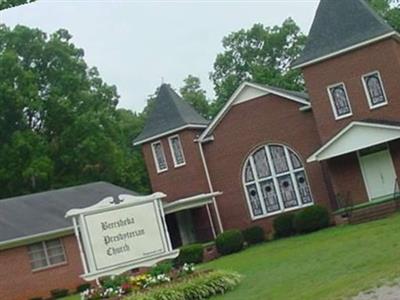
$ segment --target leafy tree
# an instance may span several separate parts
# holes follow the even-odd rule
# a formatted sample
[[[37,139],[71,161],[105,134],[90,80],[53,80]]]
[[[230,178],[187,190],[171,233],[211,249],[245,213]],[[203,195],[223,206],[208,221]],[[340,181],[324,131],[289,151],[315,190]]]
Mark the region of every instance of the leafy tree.
[[[400,32],[400,2],[397,0],[368,0],[368,2],[372,8],[376,10],[396,31]]]
[[[13,30],[0,24],[0,187],[0,197],[8,196],[100,180],[106,180],[142,192],[149,191],[146,171],[140,155],[132,149],[132,136],[139,130],[143,121],[140,116],[117,109],[118,97],[115,86],[110,86],[103,82],[95,68],[89,68],[84,60],[84,52],[71,43],[71,35],[65,30],[59,30],[50,36],[39,30],[17,25]],[[127,129],[133,132],[128,134]]]
[[[13,7],[21,5],[26,4],[37,1],[35,0],[0,0],[0,10],[2,10]]]
[[[206,91],[201,88],[201,83],[199,78],[192,75],[188,75],[184,80],[184,86],[180,88],[180,94],[182,95],[183,99],[190,103],[202,116],[208,119],[210,116],[210,106],[207,100],[206,95]]]
[[[297,58],[304,46],[306,37],[301,33],[300,29],[293,20],[289,18],[283,22],[282,26],[267,27],[261,24],[256,24],[251,28],[247,30],[244,29],[234,32],[223,38],[223,44],[224,52],[217,55],[214,65],[214,70],[210,76],[213,82],[217,99],[213,105],[212,114],[215,115],[240,84],[245,80],[268,84],[284,88],[295,90],[302,90],[304,86],[303,80],[299,70],[294,70],[290,69],[290,64]]]

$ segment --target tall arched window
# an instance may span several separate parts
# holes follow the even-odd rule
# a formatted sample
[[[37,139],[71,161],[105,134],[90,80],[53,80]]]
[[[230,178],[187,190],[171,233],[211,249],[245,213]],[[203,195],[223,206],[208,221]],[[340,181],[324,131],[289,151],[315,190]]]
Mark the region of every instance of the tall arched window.
[[[243,172],[243,178],[245,191],[249,205],[250,210],[253,218],[258,218],[306,206],[312,205],[313,201],[306,174],[302,163],[297,154],[286,146],[275,144],[269,144],[259,148],[250,155],[245,164]]]

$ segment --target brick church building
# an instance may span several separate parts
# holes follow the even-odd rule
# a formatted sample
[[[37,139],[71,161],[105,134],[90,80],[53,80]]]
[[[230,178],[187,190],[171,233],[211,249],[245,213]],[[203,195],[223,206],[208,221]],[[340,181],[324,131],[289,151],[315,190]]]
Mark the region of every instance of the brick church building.
[[[380,205],[394,196],[400,171],[400,84],[400,57],[399,34],[384,21],[362,0],[321,0],[304,51],[291,67],[301,69],[308,93],[295,92],[257,83],[243,82],[213,120],[205,120],[167,84],[161,86],[152,112],[143,131],[133,143],[142,147],[153,190],[166,193],[170,203],[187,203],[168,217],[168,224],[173,230],[172,238],[175,245],[207,240],[217,233],[227,229],[238,228],[243,229],[257,224],[271,232],[273,218],[281,214],[317,204],[335,212],[349,202],[354,207],[373,206],[378,210]]]
[[[292,66],[303,71],[307,93],[296,92],[257,83],[243,82],[212,121],[204,119],[168,85],[162,85],[143,132],[135,139],[134,144],[142,147],[153,191],[168,194],[164,206],[170,236],[175,247],[188,243],[209,241],[222,231],[235,228],[242,229],[258,224],[271,233],[273,219],[284,213],[315,205],[325,206],[338,221],[338,211],[349,205],[366,214],[381,215],[393,207],[393,198],[398,189],[397,178],[400,174],[400,36],[368,6],[364,0],[321,0],[304,51]],[[0,299],[25,300],[35,297],[49,297],[51,289],[66,288],[72,291],[84,281],[78,276],[83,273],[79,252],[72,225],[64,216],[69,209],[90,206],[108,196],[135,193],[105,182],[99,182],[81,186],[0,200]]]

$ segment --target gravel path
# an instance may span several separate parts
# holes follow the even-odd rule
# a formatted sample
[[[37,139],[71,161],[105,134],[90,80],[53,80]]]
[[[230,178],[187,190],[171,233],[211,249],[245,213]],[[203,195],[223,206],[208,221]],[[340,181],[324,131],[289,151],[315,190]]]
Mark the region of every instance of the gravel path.
[[[400,300],[400,283],[397,283],[393,285],[385,285],[378,288],[374,289],[364,292],[363,292],[351,299],[354,300]]]

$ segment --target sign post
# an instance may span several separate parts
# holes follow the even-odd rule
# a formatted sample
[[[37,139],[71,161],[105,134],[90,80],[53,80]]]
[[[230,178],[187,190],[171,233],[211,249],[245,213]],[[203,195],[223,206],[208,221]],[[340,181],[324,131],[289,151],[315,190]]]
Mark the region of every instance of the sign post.
[[[167,228],[161,199],[166,195],[162,193],[157,193],[147,196],[120,195],[118,198],[108,197],[96,204],[86,208],[69,210],[66,214],[66,218],[72,218],[73,225],[77,239],[84,271],[82,278],[89,281],[108,275],[116,275],[137,267],[149,267],[164,259],[172,259],[178,256],[180,250],[173,250]]]

